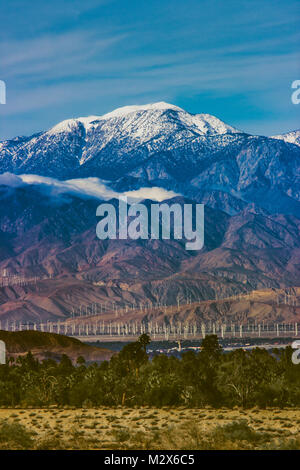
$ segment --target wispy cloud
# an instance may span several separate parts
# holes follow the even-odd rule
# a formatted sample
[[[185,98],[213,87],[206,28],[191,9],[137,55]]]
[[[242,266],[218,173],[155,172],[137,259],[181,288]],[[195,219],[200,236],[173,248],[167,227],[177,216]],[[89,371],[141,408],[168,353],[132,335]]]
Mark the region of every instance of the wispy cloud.
[[[109,187],[108,183],[98,178],[88,177],[90,178],[74,179],[62,181],[47,177],[31,174],[21,175],[17,176],[10,173],[4,173],[0,175],[0,185],[7,186],[13,188],[25,185],[33,185],[41,192],[55,198],[68,194],[83,198],[90,197],[102,200],[108,200],[122,196],[127,196],[128,201],[138,201],[148,199],[159,202],[165,200],[178,196],[179,194],[173,191],[169,191],[159,187],[143,188],[136,190],[124,192],[119,192],[115,191]]]
[[[63,78],[67,76],[71,77],[74,73],[81,74],[83,70],[78,70],[78,65],[83,66],[91,61],[101,58],[101,54],[106,50],[120,41],[126,38],[126,34],[118,34],[104,35],[100,38],[94,33],[87,31],[81,31],[77,32],[72,32],[56,35],[47,35],[25,40],[21,43],[18,41],[3,42],[2,46],[4,53],[1,62],[6,77],[25,78],[33,82],[39,79]]]

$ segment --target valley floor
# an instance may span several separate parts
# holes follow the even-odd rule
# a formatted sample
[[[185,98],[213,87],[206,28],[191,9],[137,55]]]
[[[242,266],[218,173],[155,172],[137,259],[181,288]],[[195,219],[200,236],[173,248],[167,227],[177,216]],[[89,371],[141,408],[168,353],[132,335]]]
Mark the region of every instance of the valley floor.
[[[300,449],[300,409],[263,409],[253,408],[248,410],[238,409],[229,410],[224,408],[214,409],[206,407],[202,409],[174,408],[111,408],[105,407],[89,409],[53,408],[39,409],[0,409],[0,449],[109,449],[129,450],[134,449],[169,450],[228,449],[232,450],[245,449]]]

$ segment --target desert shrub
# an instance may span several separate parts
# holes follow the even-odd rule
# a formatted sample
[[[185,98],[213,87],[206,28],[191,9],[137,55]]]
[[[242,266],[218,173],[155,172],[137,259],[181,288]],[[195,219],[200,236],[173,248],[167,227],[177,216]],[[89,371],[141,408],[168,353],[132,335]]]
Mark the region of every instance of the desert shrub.
[[[15,450],[20,449],[29,449],[33,447],[33,441],[32,436],[33,434],[27,430],[25,426],[24,426],[19,423],[13,423],[1,421],[0,424],[0,448],[10,450],[10,449]]]
[[[291,439],[282,439],[275,445],[271,443],[268,447],[268,449],[273,450],[300,450],[300,439],[298,438],[295,439],[293,438]]]
[[[218,447],[219,445],[221,449],[223,445],[228,445],[228,443],[235,443],[243,441],[253,446],[266,441],[266,440],[270,439],[270,435],[266,433],[260,433],[251,428],[245,419],[241,419],[221,426],[217,426],[212,433],[210,437],[211,441]]]
[[[116,441],[122,443],[129,440],[130,436],[130,434],[127,430],[123,429],[114,429],[113,431],[112,429],[112,434]]]
[[[38,441],[36,445],[36,450],[62,450],[63,448],[63,446],[61,444],[61,440],[59,437],[51,436],[52,437],[47,436],[46,437]]]

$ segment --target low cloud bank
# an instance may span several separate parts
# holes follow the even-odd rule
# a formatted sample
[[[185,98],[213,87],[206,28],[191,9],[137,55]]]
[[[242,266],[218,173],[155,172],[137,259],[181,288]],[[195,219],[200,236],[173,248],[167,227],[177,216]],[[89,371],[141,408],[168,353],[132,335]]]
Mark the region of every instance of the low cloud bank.
[[[122,192],[115,191],[109,187],[107,182],[98,178],[92,177],[66,180],[62,181],[52,178],[33,174],[15,175],[11,173],[4,173],[0,175],[0,185],[16,188],[21,186],[30,185],[34,185],[43,193],[53,197],[58,197],[65,194],[74,195],[80,197],[90,197],[103,200],[107,200],[121,196],[127,196],[129,200],[139,201],[145,199],[149,199],[160,202],[178,196],[179,194],[160,187],[143,187],[137,190]]]

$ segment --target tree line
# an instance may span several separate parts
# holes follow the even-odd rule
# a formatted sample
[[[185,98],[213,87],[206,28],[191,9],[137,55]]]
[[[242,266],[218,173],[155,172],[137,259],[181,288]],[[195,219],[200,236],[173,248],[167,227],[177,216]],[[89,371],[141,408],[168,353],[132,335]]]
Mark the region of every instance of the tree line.
[[[274,349],[270,352],[259,347],[248,351],[240,349],[225,353],[220,346],[216,335],[207,335],[202,342],[202,349],[197,353],[193,351],[183,352],[180,358],[159,354],[150,360],[147,354],[147,347],[151,338],[143,333],[138,341],[128,344],[108,361],[100,363],[86,364],[84,358],[79,357],[75,366],[66,355],[62,356],[59,363],[50,358],[39,362],[30,352],[25,356],[20,356],[15,360],[9,359],[8,364],[0,366],[0,406],[48,406],[52,405],[81,407],[106,406],[175,406],[200,407],[208,405],[215,407],[250,407],[257,406],[263,408],[268,406],[291,407],[300,405],[300,364],[294,365],[291,359],[293,348]]]

